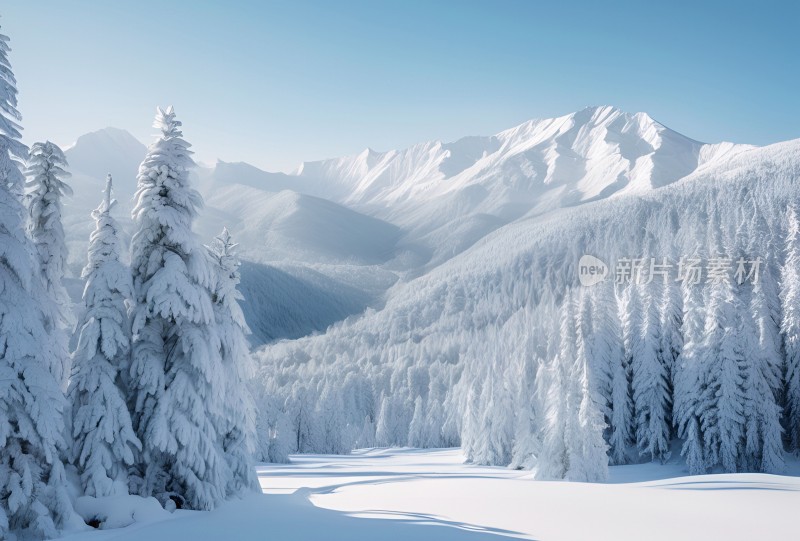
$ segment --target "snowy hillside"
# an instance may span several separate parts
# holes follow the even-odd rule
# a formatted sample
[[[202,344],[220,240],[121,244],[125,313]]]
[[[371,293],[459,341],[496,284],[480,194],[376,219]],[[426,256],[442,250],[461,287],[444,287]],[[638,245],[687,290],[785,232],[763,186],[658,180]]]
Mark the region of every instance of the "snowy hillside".
[[[746,452],[735,435],[728,469],[780,470],[780,446],[778,421],[775,402],[781,387],[776,348],[780,348],[781,300],[790,295],[783,266],[786,242],[795,242],[787,205],[797,200],[800,140],[759,148],[743,148],[701,164],[694,172],[670,186],[520,219],[495,231],[467,250],[427,274],[393,289],[384,309],[336,326],[323,335],[274,345],[260,350],[262,381],[253,386],[273,420],[261,419],[263,427],[283,425],[290,432],[288,450],[335,452],[361,445],[463,446],[468,457],[479,462],[533,467],[542,478],[570,477],[569,465],[561,462],[562,453],[574,453],[573,468],[582,460],[578,448],[594,433],[598,450],[608,445],[617,464],[669,457],[670,440],[687,438],[687,422],[704,407],[723,408],[722,403],[701,404],[702,391],[686,382],[697,376],[708,382],[719,376],[710,360],[720,346],[752,352],[746,366],[759,375],[741,375],[755,394],[724,406],[763,415],[772,426],[740,427],[742,438],[753,429],[754,447]],[[582,254],[594,254],[610,264],[622,258],[668,258],[676,266],[682,255],[707,258],[727,254],[762,259],[761,286],[730,291],[733,314],[715,313],[717,286],[684,287],[676,280],[614,286],[612,279],[588,289],[578,286],[577,264]],[[572,393],[579,402],[582,390],[568,385],[588,376],[599,423],[610,422],[609,431],[596,429],[560,399]],[[716,468],[719,449],[710,441],[695,443],[703,457],[686,456],[694,472]],[[691,326],[698,317],[700,328],[757,329],[756,335],[696,336]],[[572,436],[549,424],[558,410],[559,422],[581,425]],[[692,361],[689,344],[710,352]],[[317,410],[309,409],[308,396],[319,396]],[[265,441],[269,455],[281,441]],[[783,416],[789,434],[798,429]],[[643,364],[649,350],[656,364]],[[658,428],[644,420],[660,419]]]
[[[262,261],[302,261],[306,262],[371,264],[382,263],[392,258],[399,233],[398,228],[381,220],[364,215],[327,200],[286,190],[276,193],[237,184],[230,186],[215,186],[207,191],[206,203],[211,210],[222,212],[224,216],[207,216],[200,225],[200,229],[218,230],[222,225],[212,223],[218,221],[239,233],[238,238],[242,241],[244,258]]]

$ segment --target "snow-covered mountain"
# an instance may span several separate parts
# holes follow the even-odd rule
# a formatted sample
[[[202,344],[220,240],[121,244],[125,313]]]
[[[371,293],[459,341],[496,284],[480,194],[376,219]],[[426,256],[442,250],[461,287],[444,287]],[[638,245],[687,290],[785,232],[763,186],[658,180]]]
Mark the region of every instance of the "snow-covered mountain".
[[[594,107],[553,119],[532,120],[489,137],[466,137],[450,144],[437,141],[422,143],[406,149],[381,153],[368,149],[355,156],[302,164],[295,174],[302,179],[320,179],[320,190],[348,205],[393,206],[406,202],[431,200],[473,186],[480,186],[489,196],[489,201],[475,201],[479,205],[495,204],[491,211],[502,213],[506,206],[519,206],[508,210],[512,215],[538,208],[547,209],[553,205],[568,206],[619,194],[640,192],[670,184],[731,149],[731,145],[704,145],[672,131],[643,113],[630,114],[608,106]],[[516,205],[515,195],[525,199]]]
[[[631,114],[608,106],[590,108],[554,119],[532,120],[492,136],[464,138],[449,144],[438,141],[422,143],[406,149],[378,152],[368,149],[354,156],[302,164],[294,174],[298,180],[298,189],[331,199],[382,218],[403,228],[405,235],[402,244],[410,248],[430,267],[445,261],[495,229],[518,218],[625,194],[642,193],[668,185],[695,171],[743,150],[749,146],[726,143],[708,145],[697,142],[667,128],[644,113]]]
[[[647,193],[743,152],[750,147],[726,143],[705,145],[670,130],[643,113],[630,114],[611,107],[593,107],[555,119],[533,120],[491,136],[470,136],[451,143],[427,142],[406,149],[378,152],[368,149],[354,156],[304,163],[292,174],[266,172],[245,163],[218,162],[213,168],[198,167],[194,178],[207,203],[195,227],[200,237],[209,239],[226,225],[238,240],[246,260],[274,266],[292,275],[301,269],[361,293],[354,306],[380,305],[387,289],[397,282],[427,273],[513,221],[608,198]],[[86,217],[97,202],[106,172],[114,173],[121,223],[127,224],[137,169],[146,147],[124,130],[108,128],[83,136],[65,152],[72,168],[75,194],[65,214],[70,250],[70,269],[75,276],[83,264],[88,229]],[[263,336],[287,336],[281,331]],[[317,331],[322,322],[307,329]]]
[[[640,193],[668,185],[693,172],[750,147],[725,143],[705,145],[672,131],[643,113],[630,114],[608,106],[591,108],[553,119],[533,120],[491,136],[470,136],[451,143],[432,141],[401,150],[378,152],[368,149],[356,155],[302,164],[293,174],[270,173],[244,163],[219,162],[212,168],[198,168],[196,178],[209,206],[199,225],[205,235],[221,221],[242,222],[239,232],[248,235],[266,227],[272,232],[285,230],[270,225],[280,214],[296,223],[309,224],[312,229],[288,232],[292,249],[310,258],[382,261],[399,255],[392,268],[406,270],[434,266],[452,257],[495,229],[518,218],[625,194]],[[76,201],[93,200],[88,192],[99,187],[107,171],[117,175],[118,195],[124,203],[134,192],[136,168],[146,148],[125,131],[109,128],[82,136],[66,153],[76,177]],[[311,224],[329,221],[332,213],[342,215],[326,234],[338,239],[318,253],[321,246],[307,246],[302,238],[323,240]],[[399,251],[386,236],[393,227],[369,225],[365,218],[330,205],[320,210],[321,198],[396,226]],[[270,240],[253,247],[250,255],[262,260],[280,260],[288,254],[275,248],[284,241]],[[288,191],[303,195],[283,194],[269,204],[270,194]],[[353,235],[347,224],[366,233]]]

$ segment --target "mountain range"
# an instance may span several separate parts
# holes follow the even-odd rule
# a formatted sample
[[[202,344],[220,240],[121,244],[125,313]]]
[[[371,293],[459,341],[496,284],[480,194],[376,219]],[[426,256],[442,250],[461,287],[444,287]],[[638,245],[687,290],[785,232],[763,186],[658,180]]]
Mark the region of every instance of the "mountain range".
[[[437,141],[421,143],[405,149],[380,152],[368,149],[355,155],[303,163],[290,174],[266,172],[248,164],[219,162],[212,167],[198,167],[193,175],[207,204],[195,226],[200,237],[208,240],[226,225],[241,245],[241,257],[257,266],[244,266],[244,286],[255,292],[252,280],[263,280],[265,269],[290,275],[303,285],[296,294],[316,296],[322,289],[335,297],[340,291],[348,300],[316,322],[288,308],[283,332],[280,321],[272,332],[265,331],[256,310],[248,310],[251,327],[263,330],[254,337],[254,343],[322,331],[333,321],[363,311],[367,306],[380,307],[391,295],[391,288],[426,274],[513,223],[604,200],[642,196],[708,170],[718,170],[755,146],[727,143],[703,144],[669,129],[644,113],[629,113],[607,106],[592,107],[554,119],[532,120],[491,136],[470,136],[448,143]],[[65,221],[70,249],[69,269],[77,277],[85,257],[84,251],[90,228],[89,213],[99,199],[106,172],[114,175],[119,218],[130,234],[130,214],[137,170],[147,147],[124,130],[107,128],[82,136],[66,150],[75,196],[66,206]],[[184,131],[191,142],[191,126]]]

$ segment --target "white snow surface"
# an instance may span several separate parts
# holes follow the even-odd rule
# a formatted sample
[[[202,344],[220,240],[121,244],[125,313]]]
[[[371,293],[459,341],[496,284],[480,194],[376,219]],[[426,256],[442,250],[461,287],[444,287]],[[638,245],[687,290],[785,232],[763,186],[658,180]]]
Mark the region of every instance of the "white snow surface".
[[[135,515],[136,523],[121,529],[74,532],[64,538],[71,541],[138,540],[158,541],[191,540],[370,541],[376,540],[455,541],[481,541],[508,539],[533,539],[541,541],[630,540],[710,540],[789,539],[796,528],[794,513],[800,494],[800,478],[760,474],[728,474],[685,477],[686,471],[681,464],[613,466],[608,484],[532,481],[529,472],[465,464],[463,456],[458,449],[420,450],[405,448],[359,450],[345,456],[317,455],[293,456],[290,464],[257,466],[263,494],[233,501],[212,512],[185,511],[153,512],[142,502],[94,502],[97,507],[110,516],[127,516],[122,509],[129,503],[147,511]],[[794,473],[800,473],[800,463],[790,465]],[[83,501],[88,508],[93,502]]]

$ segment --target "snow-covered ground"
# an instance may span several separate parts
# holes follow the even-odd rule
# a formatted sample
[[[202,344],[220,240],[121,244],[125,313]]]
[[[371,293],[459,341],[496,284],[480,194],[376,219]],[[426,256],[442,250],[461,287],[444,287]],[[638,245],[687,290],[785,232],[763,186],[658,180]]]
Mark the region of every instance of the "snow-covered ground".
[[[67,537],[70,541],[183,540],[366,541],[381,540],[446,541],[450,540],[479,541],[508,538],[548,541],[585,540],[712,540],[790,539],[797,527],[794,513],[800,503],[800,477],[757,474],[729,474],[686,477],[684,467],[678,464],[611,467],[610,483],[600,484],[532,481],[529,472],[465,464],[460,450],[363,449],[346,456],[318,455],[294,455],[289,465],[268,464],[257,467],[264,494],[227,504],[213,512],[177,511],[173,514],[150,513],[145,521],[123,529],[84,532]],[[800,475],[800,464],[793,463],[789,472]]]

